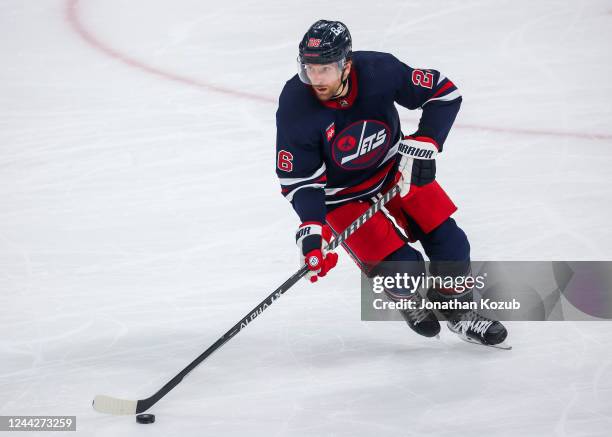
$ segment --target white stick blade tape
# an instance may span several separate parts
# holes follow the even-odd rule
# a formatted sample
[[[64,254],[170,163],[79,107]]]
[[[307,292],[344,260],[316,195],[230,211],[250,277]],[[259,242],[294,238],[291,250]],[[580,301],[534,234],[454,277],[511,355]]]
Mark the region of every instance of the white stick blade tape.
[[[136,413],[137,401],[125,400],[102,395],[97,395],[93,402],[93,408],[97,411],[108,414],[117,415],[132,415]]]

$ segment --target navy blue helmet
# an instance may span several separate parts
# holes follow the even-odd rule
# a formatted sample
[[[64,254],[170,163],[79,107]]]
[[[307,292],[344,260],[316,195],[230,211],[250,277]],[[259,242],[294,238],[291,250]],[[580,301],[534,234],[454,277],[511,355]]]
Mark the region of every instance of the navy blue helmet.
[[[319,20],[310,27],[304,36],[299,46],[299,62],[302,64],[325,64],[350,59],[352,47],[352,41],[350,33],[347,27],[342,22],[338,21]]]

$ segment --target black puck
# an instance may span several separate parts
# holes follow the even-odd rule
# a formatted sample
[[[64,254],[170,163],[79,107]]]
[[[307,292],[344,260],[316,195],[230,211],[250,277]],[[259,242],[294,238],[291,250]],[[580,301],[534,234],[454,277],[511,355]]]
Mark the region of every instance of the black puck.
[[[136,420],[138,423],[145,424],[154,423],[155,421],[155,415],[151,414],[140,414],[136,416]]]

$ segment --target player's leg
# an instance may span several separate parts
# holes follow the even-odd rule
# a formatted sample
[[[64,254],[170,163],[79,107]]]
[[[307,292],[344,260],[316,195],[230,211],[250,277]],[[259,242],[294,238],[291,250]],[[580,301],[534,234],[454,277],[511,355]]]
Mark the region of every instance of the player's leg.
[[[422,304],[423,298],[421,294],[423,290],[412,290],[404,288],[395,288],[385,288],[385,292],[388,297],[395,302],[406,301],[412,301],[413,305],[412,309],[400,310],[401,315],[408,324],[413,330],[421,335],[428,337],[433,337],[438,335],[440,331],[440,324],[435,315],[431,310],[424,309]],[[420,252],[407,244],[406,244],[384,258],[383,261],[373,268],[369,275],[371,277],[377,276],[394,277],[399,273],[402,277],[407,274],[410,277],[415,277],[424,276],[426,272],[424,260]]]
[[[406,218],[422,245],[431,262],[430,273],[435,276],[446,277],[462,277],[471,275],[470,246],[466,235],[453,219],[449,218],[436,228],[428,233],[424,233],[412,219]],[[504,341],[507,335],[507,331],[501,322],[486,318],[469,309],[452,310],[442,311],[450,330],[456,333],[466,340],[473,341],[489,345],[495,345]],[[460,302],[472,302],[472,289],[466,289],[463,285],[455,289],[451,288],[433,287],[428,292],[428,297],[431,301],[446,302],[453,300]]]
[[[378,212],[348,239],[343,246],[361,269],[369,278],[378,275],[391,275],[407,273],[411,275],[421,275],[425,270],[423,258],[419,252],[408,245],[408,239],[405,233],[405,219],[401,213],[396,218],[388,208]],[[420,334],[429,337],[437,335],[440,329],[439,323],[432,312],[419,310],[421,296],[416,293],[410,293],[406,290],[385,289],[388,297],[393,300],[414,299],[416,310],[399,311],[411,328]],[[346,227],[369,207],[371,203],[364,201],[360,201],[347,204],[337,208],[328,213],[327,222],[335,233]],[[393,212],[395,209],[392,200],[388,206]],[[381,261],[396,261],[388,263]]]

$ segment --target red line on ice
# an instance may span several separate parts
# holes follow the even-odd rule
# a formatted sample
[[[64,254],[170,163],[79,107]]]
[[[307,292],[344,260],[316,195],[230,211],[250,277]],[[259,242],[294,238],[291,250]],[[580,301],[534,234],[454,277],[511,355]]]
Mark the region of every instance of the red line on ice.
[[[117,60],[129,66],[159,77],[176,82],[238,98],[267,103],[276,103],[277,99],[271,97],[237,90],[212,84],[163,70],[149,65],[125,54],[105,44],[93,35],[80,20],[79,11],[79,0],[66,0],[65,7],[66,18],[71,27],[83,40],[96,49]],[[508,128],[457,123],[454,128],[527,135],[535,135],[589,139],[608,140],[612,139],[612,134],[580,132],[570,132],[547,130]],[[414,122],[418,120],[409,120]]]
[[[65,14],[70,25],[77,34],[90,45],[111,57],[116,59],[125,64],[165,79],[200,88],[236,97],[269,103],[273,103],[277,100],[264,96],[240,91],[224,87],[214,85],[170,72],[151,66],[128,56],[110,47],[95,37],[83,24],[80,20],[78,8],[79,4],[79,0],[67,0]]]

